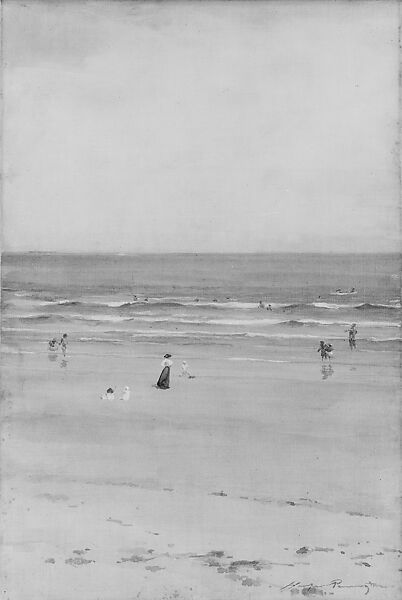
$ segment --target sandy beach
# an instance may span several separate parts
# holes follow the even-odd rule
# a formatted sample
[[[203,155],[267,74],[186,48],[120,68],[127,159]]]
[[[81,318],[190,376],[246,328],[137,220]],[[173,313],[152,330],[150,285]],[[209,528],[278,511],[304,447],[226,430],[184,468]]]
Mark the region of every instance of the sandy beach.
[[[169,599],[257,599],[331,595],[345,600],[362,597],[395,599],[400,591],[400,567],[398,386],[399,382],[397,354],[391,353],[338,351],[332,377],[323,375],[320,358],[311,351],[306,360],[296,347],[289,363],[289,347],[261,349],[261,360],[241,359],[248,353],[242,346],[214,348],[188,346],[186,356],[197,378],[190,380],[178,377],[184,347],[170,345],[174,363],[170,390],[162,391],[152,387],[160,371],[160,355],[151,344],[132,344],[130,348],[105,344],[70,345],[64,365],[62,355],[50,356],[38,343],[25,352],[11,341],[3,348],[2,371],[7,387],[2,403],[3,467],[3,521],[5,533],[2,563],[6,577],[7,598],[15,600],[84,598],[88,600]],[[99,395],[111,384],[119,391],[129,384],[132,396],[128,402],[100,400]]]

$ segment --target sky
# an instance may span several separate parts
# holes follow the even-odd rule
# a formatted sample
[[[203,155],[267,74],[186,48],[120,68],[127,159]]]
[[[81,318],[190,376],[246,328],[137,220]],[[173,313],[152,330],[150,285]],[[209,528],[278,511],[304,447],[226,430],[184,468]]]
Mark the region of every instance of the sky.
[[[142,252],[381,252],[399,250],[398,65],[398,1],[341,1],[321,0],[157,2],[3,0],[3,250],[8,251]]]

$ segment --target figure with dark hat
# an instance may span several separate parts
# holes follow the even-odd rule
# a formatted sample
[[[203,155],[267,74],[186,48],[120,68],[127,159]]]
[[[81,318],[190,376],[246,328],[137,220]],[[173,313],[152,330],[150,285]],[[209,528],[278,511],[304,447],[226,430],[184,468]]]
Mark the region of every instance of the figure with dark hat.
[[[156,387],[160,389],[169,389],[170,385],[170,370],[173,363],[170,359],[171,359],[171,354],[165,354],[163,360],[161,364],[162,366],[162,371],[158,380]]]

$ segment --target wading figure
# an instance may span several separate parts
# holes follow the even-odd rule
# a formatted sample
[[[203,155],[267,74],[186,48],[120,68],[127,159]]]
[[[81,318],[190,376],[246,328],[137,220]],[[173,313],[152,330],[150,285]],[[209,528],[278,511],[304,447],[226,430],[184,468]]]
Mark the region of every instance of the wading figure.
[[[325,346],[326,358],[330,361],[333,356],[333,348],[332,344],[328,343],[330,344],[326,343]]]
[[[317,351],[321,353],[321,357],[322,361],[323,361],[328,358],[327,355],[326,346],[324,342],[325,341],[320,341],[320,345]]]
[[[356,338],[357,330],[356,323],[353,323],[350,328],[349,330],[345,330],[348,332],[349,344],[350,349],[352,350],[356,349]]]
[[[172,354],[165,354],[163,360],[161,364],[163,368],[159,378],[157,382],[156,387],[160,389],[170,389],[170,369],[173,363],[170,359]]]
[[[61,347],[63,355],[64,356],[66,355],[67,347],[67,337],[68,337],[66,333],[64,333],[59,344]]]

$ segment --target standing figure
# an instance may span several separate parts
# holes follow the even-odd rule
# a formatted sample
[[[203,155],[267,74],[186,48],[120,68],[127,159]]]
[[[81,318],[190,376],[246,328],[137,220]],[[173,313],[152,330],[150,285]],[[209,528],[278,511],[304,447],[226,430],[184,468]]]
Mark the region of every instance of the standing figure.
[[[163,368],[159,378],[156,385],[160,389],[169,389],[170,385],[170,369],[173,363],[170,359],[172,354],[165,354],[163,360],[161,364]]]
[[[66,333],[64,333],[59,344],[61,347],[63,355],[64,356],[66,355],[67,347],[67,337],[68,337]]]
[[[353,323],[350,328],[349,330],[345,330],[348,332],[349,344],[350,349],[352,350],[356,349],[356,340],[357,328],[356,323]]]

